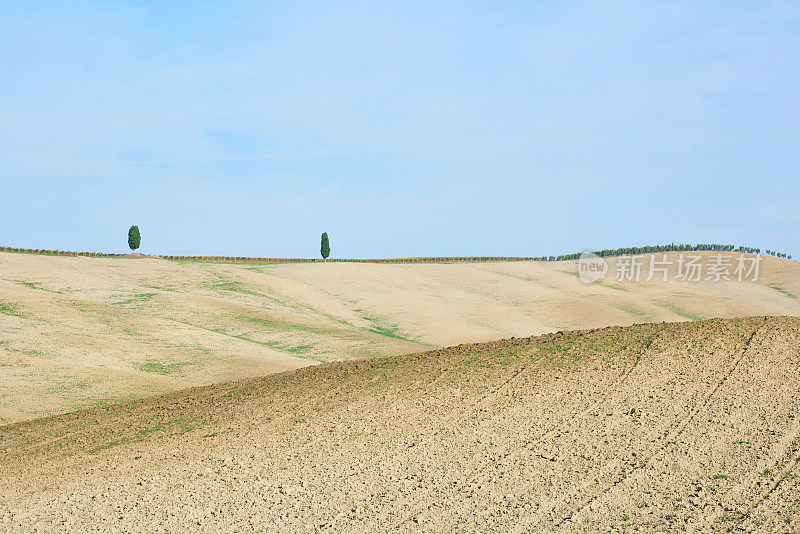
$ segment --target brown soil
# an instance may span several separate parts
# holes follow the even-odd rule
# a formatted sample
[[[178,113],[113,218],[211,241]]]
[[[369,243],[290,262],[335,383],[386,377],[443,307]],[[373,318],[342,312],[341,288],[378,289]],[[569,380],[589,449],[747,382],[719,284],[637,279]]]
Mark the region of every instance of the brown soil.
[[[142,400],[0,427],[0,530],[159,532],[193,531],[338,532],[422,531],[437,532],[503,532],[655,530],[800,532],[800,318],[762,317],[614,327],[454,347],[412,355],[325,364],[265,377],[187,390]]]

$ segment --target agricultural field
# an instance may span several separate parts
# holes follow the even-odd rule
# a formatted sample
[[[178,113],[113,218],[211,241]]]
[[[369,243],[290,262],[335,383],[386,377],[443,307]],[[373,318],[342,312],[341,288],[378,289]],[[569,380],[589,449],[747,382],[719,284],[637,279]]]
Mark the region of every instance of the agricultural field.
[[[106,531],[419,532],[729,531],[798,532],[800,524],[800,318],[762,317],[650,324],[556,333],[440,349],[416,354],[331,363],[0,427],[0,529],[7,531]]]
[[[757,315],[800,315],[800,263],[764,257],[757,282],[676,280],[626,281],[614,281],[615,259],[611,259],[608,279],[588,285],[578,280],[576,262],[513,262],[386,264],[354,263],[264,264],[171,261],[153,258],[96,258],[0,253],[0,424],[130,400],[196,386],[270,374],[326,362],[399,355],[459,344],[542,334],[557,331],[639,323]]]

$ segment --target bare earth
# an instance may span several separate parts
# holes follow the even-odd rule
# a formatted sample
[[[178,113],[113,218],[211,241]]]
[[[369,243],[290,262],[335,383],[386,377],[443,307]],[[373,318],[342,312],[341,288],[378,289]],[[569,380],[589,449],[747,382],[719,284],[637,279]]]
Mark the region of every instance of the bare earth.
[[[568,329],[755,315],[800,315],[800,262],[764,258],[758,282],[668,281],[614,282],[615,260],[611,260],[611,273],[605,282],[588,285],[579,282],[575,262],[545,262],[449,264],[240,264],[180,263],[157,259],[57,257],[0,253],[0,424],[149,396],[189,387],[269,374],[327,361],[397,355],[461,343],[527,336]]]
[[[414,355],[337,362],[0,427],[0,528],[6,531],[209,532],[381,532],[385,531],[482,532],[653,530],[800,532],[800,318],[760,317],[615,327],[453,347]]]

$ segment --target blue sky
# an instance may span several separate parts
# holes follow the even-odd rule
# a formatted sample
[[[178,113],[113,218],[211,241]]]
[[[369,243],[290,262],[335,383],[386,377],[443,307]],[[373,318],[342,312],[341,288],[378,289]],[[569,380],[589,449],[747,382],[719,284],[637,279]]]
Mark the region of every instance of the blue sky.
[[[535,2],[531,1],[343,2],[17,2],[0,0],[0,245],[125,252],[128,225],[140,225],[144,253],[316,257],[321,231],[329,232],[334,257],[433,255],[545,255],[585,249],[674,242],[715,242],[752,245],[800,255],[800,8],[796,2]]]

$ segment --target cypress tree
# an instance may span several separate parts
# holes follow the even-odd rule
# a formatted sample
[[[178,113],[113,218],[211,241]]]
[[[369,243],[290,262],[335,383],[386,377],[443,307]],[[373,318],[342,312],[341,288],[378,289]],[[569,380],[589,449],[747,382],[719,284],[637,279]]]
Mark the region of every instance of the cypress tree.
[[[129,248],[133,251],[139,248],[141,240],[140,232],[138,226],[134,225],[130,227],[128,234],[128,242]]]
[[[320,251],[323,259],[327,259],[330,254],[330,247],[328,235],[326,232],[323,232],[321,238],[321,247]]]

